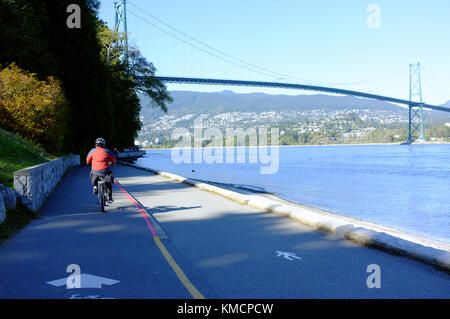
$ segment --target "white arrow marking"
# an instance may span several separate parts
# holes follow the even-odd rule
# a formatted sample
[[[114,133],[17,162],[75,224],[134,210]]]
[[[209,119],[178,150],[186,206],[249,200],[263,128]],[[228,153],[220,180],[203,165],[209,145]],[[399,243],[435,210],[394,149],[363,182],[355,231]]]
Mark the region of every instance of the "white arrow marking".
[[[80,277],[80,288],[102,288],[102,285],[109,285],[107,286],[113,285],[120,282],[116,280],[103,277],[86,274],[81,274]],[[47,284],[59,287],[63,286],[67,284],[67,278],[63,278],[61,279],[47,282]]]
[[[294,253],[278,251],[276,251],[277,257],[283,257],[288,260],[294,260],[294,258],[297,259],[303,259],[299,257]]]

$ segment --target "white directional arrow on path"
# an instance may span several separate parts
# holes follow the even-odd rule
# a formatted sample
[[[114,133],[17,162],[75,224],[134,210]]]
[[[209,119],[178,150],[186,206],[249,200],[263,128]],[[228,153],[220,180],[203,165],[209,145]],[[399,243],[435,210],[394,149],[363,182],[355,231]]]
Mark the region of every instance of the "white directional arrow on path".
[[[102,285],[109,285],[107,286],[113,285],[119,282],[119,281],[112,279],[86,274],[81,274],[80,276],[80,280],[81,284],[79,288],[102,288]],[[63,278],[61,279],[47,282],[47,284],[52,285],[58,287],[66,285],[67,281],[67,278]]]
[[[288,260],[294,260],[294,258],[297,259],[303,259],[299,257],[294,253],[278,251],[276,251],[277,257],[283,257]]]

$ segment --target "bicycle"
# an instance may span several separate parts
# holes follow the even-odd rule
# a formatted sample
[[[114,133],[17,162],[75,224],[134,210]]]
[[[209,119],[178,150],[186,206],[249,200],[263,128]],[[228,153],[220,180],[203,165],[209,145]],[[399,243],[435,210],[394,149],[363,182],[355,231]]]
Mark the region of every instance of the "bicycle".
[[[103,214],[105,211],[105,209],[107,198],[106,199],[107,193],[106,188],[105,181],[104,181],[100,179],[98,182],[98,200],[100,205],[101,211]]]

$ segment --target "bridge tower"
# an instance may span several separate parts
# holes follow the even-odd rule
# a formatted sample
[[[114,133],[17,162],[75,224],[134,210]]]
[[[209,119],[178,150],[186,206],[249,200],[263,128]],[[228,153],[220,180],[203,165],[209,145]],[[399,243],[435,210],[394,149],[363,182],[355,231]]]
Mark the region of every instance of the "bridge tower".
[[[126,0],[118,0],[114,2],[115,12],[115,24],[114,31],[117,35],[117,46],[123,54],[123,59],[126,65],[128,65],[128,40],[127,25],[126,4]]]
[[[413,143],[413,140],[418,139],[424,140],[423,108],[422,93],[421,88],[420,67],[420,63],[411,63],[410,66],[410,73],[409,96],[409,126],[408,141]]]

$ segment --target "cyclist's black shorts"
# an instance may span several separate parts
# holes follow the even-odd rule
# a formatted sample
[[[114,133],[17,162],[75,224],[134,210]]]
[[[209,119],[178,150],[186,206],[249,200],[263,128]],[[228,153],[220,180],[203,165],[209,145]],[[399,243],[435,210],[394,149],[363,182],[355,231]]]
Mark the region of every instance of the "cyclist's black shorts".
[[[112,184],[114,181],[114,177],[112,171],[108,169],[109,170],[101,171],[91,171],[90,174],[90,179],[92,184],[95,186],[100,178],[107,183]]]

